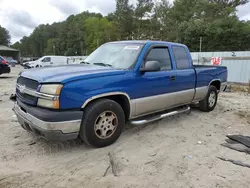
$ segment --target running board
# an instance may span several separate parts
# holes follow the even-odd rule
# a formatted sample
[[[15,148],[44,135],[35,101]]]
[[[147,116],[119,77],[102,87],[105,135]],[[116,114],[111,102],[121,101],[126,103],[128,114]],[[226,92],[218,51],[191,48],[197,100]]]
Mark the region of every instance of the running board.
[[[177,110],[166,112],[168,113],[158,114],[154,116],[152,116],[152,115],[145,118],[146,119],[141,118],[136,120],[135,118],[135,120],[131,120],[129,123],[133,125],[141,125],[153,122],[167,117],[179,114],[186,112],[189,112],[191,108],[189,107],[191,106],[185,106],[182,108]]]

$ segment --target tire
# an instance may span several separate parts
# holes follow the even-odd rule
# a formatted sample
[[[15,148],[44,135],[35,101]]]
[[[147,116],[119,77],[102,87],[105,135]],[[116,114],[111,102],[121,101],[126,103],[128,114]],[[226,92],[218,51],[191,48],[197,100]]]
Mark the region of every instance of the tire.
[[[199,102],[199,106],[200,110],[204,112],[208,112],[213,111],[216,106],[218,97],[218,92],[216,87],[212,85],[211,85],[208,90],[208,92],[204,100],[203,100]],[[213,97],[213,101],[212,99]]]
[[[93,147],[97,147],[98,148],[107,146],[112,144],[118,139],[122,132],[125,122],[125,117],[124,112],[121,106],[116,102],[112,100],[106,99],[101,99],[96,101],[95,101],[88,105],[84,111],[79,135],[82,140],[89,145]]]

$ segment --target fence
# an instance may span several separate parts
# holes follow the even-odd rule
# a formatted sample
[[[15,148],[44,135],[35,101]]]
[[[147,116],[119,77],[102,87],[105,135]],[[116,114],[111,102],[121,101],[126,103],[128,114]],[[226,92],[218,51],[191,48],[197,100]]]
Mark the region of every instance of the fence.
[[[207,65],[211,65],[211,58],[214,57],[221,57],[222,61],[221,65],[227,67],[228,69],[228,81],[231,82],[247,84],[250,80],[250,51],[239,51],[237,52],[195,52],[191,53],[192,58],[194,64]]]

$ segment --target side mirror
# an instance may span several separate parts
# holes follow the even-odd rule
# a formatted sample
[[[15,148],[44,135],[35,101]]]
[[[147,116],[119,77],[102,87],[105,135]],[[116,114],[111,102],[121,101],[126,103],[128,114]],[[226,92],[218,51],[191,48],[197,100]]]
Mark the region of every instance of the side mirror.
[[[157,61],[148,61],[144,64],[146,65],[139,70],[142,72],[156,72],[161,70],[160,63]]]

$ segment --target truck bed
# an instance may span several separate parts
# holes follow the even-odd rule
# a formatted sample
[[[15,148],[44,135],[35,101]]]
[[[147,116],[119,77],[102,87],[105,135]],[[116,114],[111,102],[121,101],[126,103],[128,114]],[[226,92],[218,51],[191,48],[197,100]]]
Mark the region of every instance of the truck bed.
[[[227,67],[223,66],[198,65],[193,65],[194,68],[196,72],[197,78],[196,88],[197,87],[201,87],[206,86],[210,84],[209,82],[215,79],[220,81],[222,83],[227,81]]]

